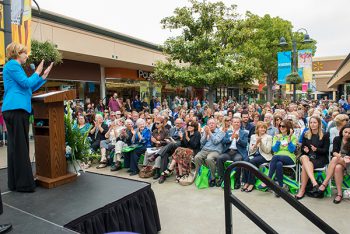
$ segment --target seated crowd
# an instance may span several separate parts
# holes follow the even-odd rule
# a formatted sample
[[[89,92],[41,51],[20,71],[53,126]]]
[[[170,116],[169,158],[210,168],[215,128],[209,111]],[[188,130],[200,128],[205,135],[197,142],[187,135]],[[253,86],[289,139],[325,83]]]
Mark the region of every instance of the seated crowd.
[[[176,97],[169,108],[166,99],[161,105],[158,99],[152,100],[154,105],[138,100],[124,102],[115,95],[111,99],[108,106],[104,106],[102,100],[95,109],[89,105],[87,111],[75,110],[77,121],[76,127],[83,133],[89,132],[89,138],[91,142],[91,150],[101,154],[101,160],[97,168],[111,167],[111,171],[117,171],[126,167],[131,176],[138,175],[143,168],[150,168],[154,179],[158,179],[161,184],[173,174],[176,181],[190,177],[194,168],[194,178],[201,166],[205,164],[210,170],[209,187],[222,186],[225,169],[225,162],[247,161],[257,167],[264,166],[269,168],[268,177],[276,181],[281,188],[289,189],[282,181],[286,167],[296,168],[297,163],[301,168],[301,183],[299,191],[294,197],[301,200],[306,194],[310,194],[314,197],[322,197],[330,180],[334,177],[337,193],[333,201],[336,205],[342,201],[342,184],[344,174],[350,173],[350,127],[348,114],[343,114],[343,106],[339,103],[328,101],[306,101],[296,104],[292,103],[287,105],[272,105],[268,102],[264,105],[239,103],[232,99],[222,100],[211,109],[206,102],[200,102],[197,98],[190,101]],[[246,192],[251,192],[255,187],[256,177],[248,171],[238,169],[234,175],[235,184],[234,188]],[[314,170],[327,167],[326,177],[321,185],[315,178]],[[260,184],[261,189],[267,188],[265,184]]]

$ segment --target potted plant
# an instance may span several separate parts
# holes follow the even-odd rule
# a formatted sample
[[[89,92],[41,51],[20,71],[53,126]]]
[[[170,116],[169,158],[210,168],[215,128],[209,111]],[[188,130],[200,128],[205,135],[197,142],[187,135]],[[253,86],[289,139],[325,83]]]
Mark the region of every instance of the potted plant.
[[[61,64],[62,62],[62,55],[58,50],[54,44],[48,41],[44,42],[40,42],[36,40],[32,40],[31,43],[31,52],[29,57],[26,63],[26,67],[30,67],[30,64],[35,64],[33,65],[38,66],[43,59],[45,61],[44,66],[45,67],[49,66],[52,62],[56,65]]]
[[[286,79],[287,83],[292,84],[300,84],[302,82],[302,78],[300,77],[298,73],[294,72],[290,74],[289,74]]]
[[[68,101],[66,106],[67,110],[67,114],[64,117],[65,128],[66,150],[66,155],[68,166],[68,170],[76,173],[79,175],[77,168],[80,168],[80,164],[79,161],[86,161],[90,154],[90,143],[88,139],[88,135],[91,128],[84,134],[81,133],[78,128],[74,127],[75,121],[72,117],[72,111]]]

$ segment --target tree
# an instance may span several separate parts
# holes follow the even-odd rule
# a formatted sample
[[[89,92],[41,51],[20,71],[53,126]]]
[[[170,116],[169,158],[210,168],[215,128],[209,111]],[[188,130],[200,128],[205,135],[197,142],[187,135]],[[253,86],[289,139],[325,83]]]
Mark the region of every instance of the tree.
[[[271,102],[272,100],[272,87],[275,83],[277,79],[277,52],[292,50],[292,34],[297,42],[297,49],[312,49],[314,55],[316,51],[316,40],[309,44],[303,44],[304,34],[300,32],[292,32],[293,26],[291,22],[278,17],[272,17],[267,14],[261,17],[250,12],[247,12],[244,22],[244,26],[246,30],[252,32],[252,36],[240,47],[241,51],[245,56],[254,58],[258,60],[259,68],[262,73],[261,76],[266,75],[267,79],[266,83],[268,89],[267,96],[268,96],[267,100]],[[282,36],[286,38],[289,46],[282,48],[279,45],[279,40]]]
[[[247,84],[251,83],[261,72],[259,66],[256,66],[259,60],[244,55],[238,48],[249,39],[249,31],[245,30],[244,25],[238,17],[235,4],[227,8],[224,3],[220,2],[215,3],[199,2],[195,0],[190,0],[191,6],[187,7],[176,8],[173,16],[164,18],[161,22],[164,29],[177,30],[182,31],[179,36],[168,38],[163,47],[163,52],[169,56],[166,62],[158,61],[155,66],[154,77],[158,80],[169,83],[176,86],[180,84],[186,86],[203,87],[207,87],[209,91],[209,100],[211,107],[213,103],[213,94],[215,89],[220,86],[225,86],[242,83]]]

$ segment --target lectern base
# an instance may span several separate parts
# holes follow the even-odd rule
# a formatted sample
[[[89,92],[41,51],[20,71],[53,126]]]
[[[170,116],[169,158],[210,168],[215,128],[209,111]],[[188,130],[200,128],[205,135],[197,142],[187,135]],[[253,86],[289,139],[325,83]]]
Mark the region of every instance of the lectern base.
[[[38,185],[48,189],[60,186],[61,185],[72,182],[72,181],[76,180],[77,176],[78,175],[73,173],[69,173],[65,175],[60,177],[54,178],[49,178],[41,176],[36,176],[37,181],[36,181]]]

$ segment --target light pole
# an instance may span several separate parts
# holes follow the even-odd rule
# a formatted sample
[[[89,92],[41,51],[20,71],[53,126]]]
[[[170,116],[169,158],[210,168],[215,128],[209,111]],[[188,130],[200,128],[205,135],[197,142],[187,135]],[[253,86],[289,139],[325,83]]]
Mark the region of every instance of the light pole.
[[[293,32],[291,32],[292,42],[292,52],[293,56],[292,73],[298,74],[297,63],[297,43],[295,37],[293,36]],[[305,28],[301,28],[296,31],[296,33],[303,31],[305,32],[304,36],[304,40],[300,43],[310,43],[314,41],[310,38],[310,37],[306,29]],[[283,37],[282,38],[281,36],[279,45],[282,46],[286,46],[289,44],[285,41],[287,40]],[[296,102],[296,84],[293,84],[293,102]]]

